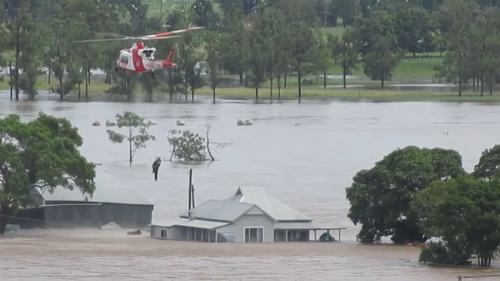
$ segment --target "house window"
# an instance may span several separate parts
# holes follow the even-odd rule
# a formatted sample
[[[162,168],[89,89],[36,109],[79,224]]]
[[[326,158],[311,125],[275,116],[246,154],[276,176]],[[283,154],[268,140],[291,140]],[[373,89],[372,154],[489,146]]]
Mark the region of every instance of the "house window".
[[[249,228],[245,228],[245,242],[263,242],[263,238],[264,228],[260,227],[251,227]]]
[[[160,235],[161,238],[167,238],[167,230],[162,229]]]

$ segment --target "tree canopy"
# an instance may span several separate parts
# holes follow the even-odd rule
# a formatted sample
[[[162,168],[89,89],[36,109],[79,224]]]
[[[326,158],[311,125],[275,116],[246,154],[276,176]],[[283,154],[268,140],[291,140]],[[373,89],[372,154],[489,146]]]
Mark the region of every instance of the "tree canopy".
[[[66,94],[84,92],[87,98],[93,69],[99,68],[106,72],[107,93],[127,96],[130,101],[139,87],[146,92],[150,101],[154,93],[164,93],[171,99],[178,94],[194,99],[197,89],[206,85],[211,87],[215,97],[221,72],[240,76],[240,86],[255,88],[256,99],[262,94],[258,91],[266,81],[271,82],[271,97],[275,86],[280,99],[280,89],[287,87],[287,77],[297,76],[297,97],[302,97],[302,87],[310,75],[324,75],[333,62],[344,68],[344,77],[359,63],[366,75],[384,87],[385,81],[390,80],[403,55],[407,53],[415,55],[438,51],[444,54],[442,61],[436,68],[435,77],[462,85],[472,80],[482,95],[488,88],[491,94],[500,72],[499,48],[500,24],[500,10],[497,1],[435,0],[410,1],[392,0],[375,1],[367,0],[358,1],[330,0],[326,1],[196,0],[191,3],[157,6],[155,1],[136,0],[132,1],[57,0],[47,1],[18,1],[4,0],[5,9],[0,18],[5,27],[0,33],[0,67],[10,67],[11,73],[9,80],[17,100],[21,91],[33,98],[37,93],[40,79],[47,79],[52,88],[63,99]],[[130,77],[122,73],[115,73],[113,65],[120,49],[130,47],[130,42],[72,44],[74,40],[93,39],[105,34],[142,35],[199,25],[206,27],[206,31],[188,35],[175,41],[147,42],[161,54],[166,54],[176,43],[179,47],[175,60],[180,64],[177,70],[157,71],[157,81],[144,76]],[[58,80],[51,84],[50,75],[43,78],[39,75],[49,72]],[[339,22],[344,29],[330,33]],[[206,76],[200,75],[203,68],[211,74]]]
[[[82,139],[77,130],[67,119],[54,117],[41,113],[36,119],[23,123],[18,115],[10,115],[0,120],[0,234],[4,233],[7,220],[20,208],[34,204],[30,194],[31,188],[37,188],[51,192],[56,188],[80,189],[85,194],[92,195],[95,189],[94,179],[95,175],[94,165],[90,163],[80,153],[78,149],[82,144]]]
[[[351,204],[348,216],[355,224],[361,224],[362,228],[358,236],[359,241],[366,243],[379,242],[382,237],[390,236],[395,243],[403,243],[407,241],[425,241],[425,235],[418,225],[417,215],[410,209],[410,203],[415,194],[424,189],[431,183],[437,180],[445,180],[449,178],[454,178],[463,173],[461,156],[456,151],[439,149],[423,149],[411,146],[403,149],[399,149],[387,155],[372,168],[368,170],[362,170],[354,176],[352,185],[346,189],[346,195]]]
[[[483,152],[474,170],[470,173],[464,171],[460,154],[454,150],[421,148],[411,146],[391,152],[369,170],[362,170],[354,176],[352,185],[346,189],[346,195],[351,204],[348,216],[355,224],[362,224],[357,238],[364,243],[380,242],[382,237],[389,236],[395,243],[424,242],[429,238],[439,238],[441,242],[432,242],[422,249],[419,261],[426,263],[434,263],[464,265],[470,265],[472,255],[478,256],[478,266],[490,266],[492,260],[500,249],[500,172],[500,158],[497,157],[499,145]]]

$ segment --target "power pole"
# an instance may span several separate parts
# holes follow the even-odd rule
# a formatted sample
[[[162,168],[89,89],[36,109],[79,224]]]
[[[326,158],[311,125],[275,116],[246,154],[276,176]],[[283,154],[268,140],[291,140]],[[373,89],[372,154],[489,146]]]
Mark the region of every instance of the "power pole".
[[[195,206],[195,192],[194,185],[191,185],[191,190],[192,194],[191,199],[192,197],[192,207],[194,210]]]
[[[192,209],[192,194],[193,196],[192,187],[192,169],[190,169],[189,174],[189,178],[188,195],[188,211]]]

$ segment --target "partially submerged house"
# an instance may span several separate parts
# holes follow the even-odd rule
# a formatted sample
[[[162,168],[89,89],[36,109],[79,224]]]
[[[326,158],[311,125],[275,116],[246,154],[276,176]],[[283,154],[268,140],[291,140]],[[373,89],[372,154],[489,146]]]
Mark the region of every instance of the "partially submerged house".
[[[21,209],[15,218],[11,219],[9,223],[19,225],[21,229],[38,228],[60,228],[83,227],[100,227],[109,223],[113,222],[124,228],[138,228],[147,227],[151,222],[154,206],[138,188],[126,187],[108,186],[105,185],[96,187],[93,197],[85,197],[80,190],[76,188],[72,190],[61,188],[56,188],[53,193],[39,188],[35,188],[31,189],[31,196],[38,206],[34,208]]]
[[[210,200],[185,213],[181,214],[179,218],[163,222],[152,222],[151,227],[151,237],[165,239],[216,242],[275,242],[298,241],[310,241],[310,231],[314,231],[314,240],[316,240],[316,230],[338,230],[340,239],[340,228],[321,226],[316,223],[310,218],[294,209],[270,195],[265,187],[240,187],[234,195],[224,200]]]

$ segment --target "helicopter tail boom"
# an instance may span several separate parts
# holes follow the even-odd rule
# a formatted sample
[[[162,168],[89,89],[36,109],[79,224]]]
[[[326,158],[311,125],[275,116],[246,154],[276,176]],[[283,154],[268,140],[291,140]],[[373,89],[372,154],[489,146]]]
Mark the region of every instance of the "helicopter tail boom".
[[[173,57],[175,53],[175,47],[172,47],[169,53],[166,61],[171,64],[173,59]]]

